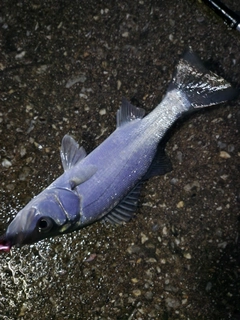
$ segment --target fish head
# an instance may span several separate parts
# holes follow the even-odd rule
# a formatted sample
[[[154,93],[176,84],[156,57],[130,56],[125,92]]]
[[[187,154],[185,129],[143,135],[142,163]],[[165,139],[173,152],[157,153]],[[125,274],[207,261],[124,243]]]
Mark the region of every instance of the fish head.
[[[15,245],[19,247],[27,244],[31,244],[47,238],[53,237],[61,234],[70,232],[74,230],[80,221],[80,197],[71,190],[62,188],[54,188],[50,189],[45,189],[44,191],[34,198],[20,211],[9,225],[4,235],[0,239],[0,251],[10,251],[11,247]]]

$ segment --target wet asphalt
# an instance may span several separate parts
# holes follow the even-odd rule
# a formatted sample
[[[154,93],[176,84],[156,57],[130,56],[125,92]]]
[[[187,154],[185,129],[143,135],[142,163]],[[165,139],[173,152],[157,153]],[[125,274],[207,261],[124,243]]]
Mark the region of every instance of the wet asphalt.
[[[162,177],[155,177],[146,183],[141,194],[141,204],[135,219],[120,228],[97,223],[78,232],[21,248],[14,248],[10,254],[0,254],[0,319],[81,319],[85,320],[200,319],[240,319],[240,182],[239,178],[240,148],[239,136],[240,124],[240,99],[192,115],[176,124],[170,133],[166,149],[173,165],[173,171]],[[0,228],[1,234],[20,208],[62,173],[59,154],[60,143],[64,134],[69,133],[89,152],[101,143],[115,128],[115,115],[123,96],[136,105],[150,111],[161,101],[181,53],[190,46],[206,63],[209,68],[240,88],[240,33],[230,29],[200,1],[85,1],[23,1],[3,0],[0,4]],[[223,0],[225,4],[237,11],[239,7],[238,1]]]

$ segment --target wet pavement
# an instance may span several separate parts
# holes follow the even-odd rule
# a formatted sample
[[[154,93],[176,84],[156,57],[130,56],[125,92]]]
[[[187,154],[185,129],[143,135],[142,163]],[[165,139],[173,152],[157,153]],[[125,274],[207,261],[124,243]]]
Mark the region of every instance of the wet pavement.
[[[236,100],[192,115],[174,127],[167,145],[167,151],[172,161],[174,170],[163,177],[155,177],[145,184],[141,196],[141,205],[135,219],[120,228],[97,223],[78,232],[19,249],[15,248],[8,254],[1,254],[0,271],[0,319],[116,319],[120,320],[161,319],[240,319],[240,182],[239,178],[240,150],[239,134],[240,126],[240,101]],[[115,115],[123,96],[149,112],[161,101],[181,53],[190,45],[212,70],[239,87],[240,83],[240,34],[227,28],[211,11],[198,1],[68,1],[20,1],[2,0],[0,7],[0,227],[1,234],[20,208],[62,173],[59,154],[61,139],[65,133],[71,133],[89,152],[103,141],[115,128]],[[239,10],[238,0],[223,2],[234,10]]]

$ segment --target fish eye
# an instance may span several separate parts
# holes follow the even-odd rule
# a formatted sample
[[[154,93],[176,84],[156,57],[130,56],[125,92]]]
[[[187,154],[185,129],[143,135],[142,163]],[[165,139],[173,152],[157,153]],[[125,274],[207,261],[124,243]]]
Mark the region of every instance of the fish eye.
[[[38,231],[42,233],[44,233],[48,232],[52,229],[53,225],[52,219],[47,217],[42,217],[44,218],[39,219],[38,224]]]

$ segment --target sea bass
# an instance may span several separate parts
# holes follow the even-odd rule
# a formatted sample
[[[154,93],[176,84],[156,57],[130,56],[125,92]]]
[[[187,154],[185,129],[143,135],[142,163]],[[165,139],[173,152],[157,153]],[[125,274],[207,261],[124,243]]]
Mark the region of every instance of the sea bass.
[[[137,208],[139,195],[142,183],[153,176],[164,174],[171,170],[171,163],[165,154],[161,142],[166,132],[179,117],[193,110],[227,101],[237,96],[238,92],[227,81],[206,69],[200,60],[192,51],[187,51],[180,60],[164,98],[160,104],[151,112],[147,116],[142,108],[137,108],[124,99],[121,106],[117,113],[117,128],[109,137],[88,155],[71,136],[65,135],[63,139],[60,152],[64,173],[39,194],[32,199],[16,216],[7,228],[6,232],[0,239],[0,250],[8,252],[13,245],[20,246],[33,243],[43,239],[71,232],[84,227],[98,220],[108,221],[112,223],[122,223],[131,219]]]

